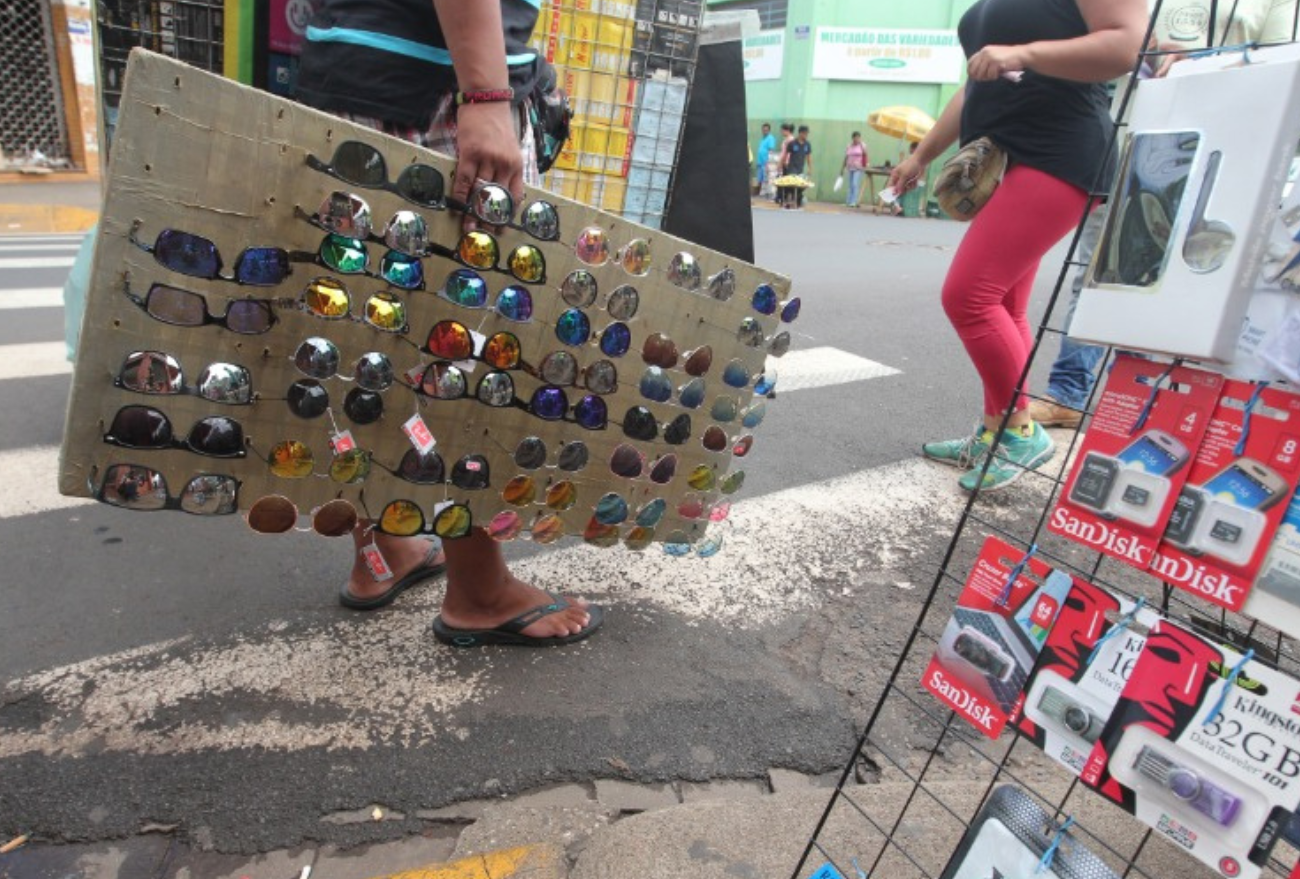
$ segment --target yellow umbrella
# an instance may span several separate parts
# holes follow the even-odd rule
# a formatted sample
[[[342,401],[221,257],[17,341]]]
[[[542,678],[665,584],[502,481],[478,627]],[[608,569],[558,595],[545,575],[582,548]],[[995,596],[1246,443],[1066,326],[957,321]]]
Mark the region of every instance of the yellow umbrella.
[[[896,106],[881,109],[870,113],[867,118],[867,124],[873,129],[886,135],[913,142],[919,142],[934,126],[935,120],[917,108],[905,106]]]

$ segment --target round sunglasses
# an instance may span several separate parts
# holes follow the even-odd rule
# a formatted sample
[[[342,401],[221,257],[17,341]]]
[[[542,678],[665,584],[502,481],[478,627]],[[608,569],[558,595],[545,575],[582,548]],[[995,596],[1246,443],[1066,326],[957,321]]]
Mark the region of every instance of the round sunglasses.
[[[487,309],[489,293],[486,281],[476,272],[471,269],[458,269],[451,272],[436,293],[439,297],[461,307],[473,309]],[[533,312],[533,300],[531,292],[525,287],[518,285],[509,285],[498,293],[493,309],[499,315],[514,322],[525,323],[531,320]]]
[[[363,240],[328,232],[316,251],[289,251],[288,258],[294,262],[314,263],[344,275],[363,275],[380,280],[404,290],[424,290],[423,266],[420,257],[389,249],[383,254],[378,272],[372,272],[369,267],[370,261],[369,251]]]
[[[321,337],[310,337],[302,342],[295,351],[292,358],[295,367],[307,377],[323,381],[335,377],[355,381],[360,388],[377,393],[387,390],[396,381],[396,372],[388,356],[379,352],[366,352],[352,364],[350,374],[346,377],[340,374],[342,355],[338,348],[331,340]]]
[[[551,203],[539,200],[527,204],[523,209],[518,223],[514,222],[515,202],[508,190],[496,183],[479,183],[472,192],[467,203],[448,198],[448,207],[469,214],[478,220],[491,226],[512,228],[523,231],[535,238],[545,241],[558,241],[560,234],[558,210]]]
[[[315,457],[310,447],[298,440],[284,440],[274,445],[264,459],[273,475],[286,479],[304,479],[314,476],[327,477],[339,484],[360,484],[371,474],[372,456],[367,450],[353,449],[331,457],[329,466],[325,474],[317,474]]]
[[[297,507],[289,498],[279,495],[267,495],[255,501],[246,512],[245,519],[251,530],[263,534],[279,534],[297,530],[302,531],[312,531],[326,537],[339,537],[348,535],[354,531],[359,522],[359,517],[354,506],[346,500],[334,499],[310,511],[310,527],[306,529],[296,528],[300,513]]]
[[[400,499],[391,502],[385,506],[376,523],[376,529],[382,533],[402,537],[409,537],[430,533],[442,539],[454,539],[468,535],[473,527],[473,518],[469,507],[463,504],[453,503],[437,508],[432,520],[426,519],[424,512],[415,501]]]

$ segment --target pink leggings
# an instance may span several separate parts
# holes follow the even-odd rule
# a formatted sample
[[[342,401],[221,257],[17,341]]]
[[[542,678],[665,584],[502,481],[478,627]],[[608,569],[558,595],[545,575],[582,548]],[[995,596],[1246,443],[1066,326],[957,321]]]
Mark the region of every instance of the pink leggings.
[[[1088,197],[1085,191],[1048,174],[1023,165],[1016,165],[1007,172],[997,191],[972,222],[953,259],[942,292],[943,307],[981,377],[984,387],[984,414],[1001,416],[1009,407],[1024,408],[1028,402],[1015,394],[1017,384],[1032,349],[1033,339],[1026,315],[1035,276],[1043,255],[1080,221]]]

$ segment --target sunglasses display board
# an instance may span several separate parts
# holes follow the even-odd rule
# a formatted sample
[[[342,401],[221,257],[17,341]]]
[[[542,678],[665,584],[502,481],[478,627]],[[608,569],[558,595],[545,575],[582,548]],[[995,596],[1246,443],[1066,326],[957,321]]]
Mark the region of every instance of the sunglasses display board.
[[[307,513],[322,534],[346,533],[358,516],[397,536],[431,532],[452,539],[480,525],[499,539],[579,536],[597,545],[694,545],[744,482],[744,465],[766,411],[766,358],[785,353],[800,306],[787,279],[561,198],[530,191],[519,206],[499,186],[479,185],[466,205],[450,199],[451,159],[144,51],[132,55],[95,260],[61,461],[60,490],[132,509],[224,514],[253,508],[259,531],[286,530]]]

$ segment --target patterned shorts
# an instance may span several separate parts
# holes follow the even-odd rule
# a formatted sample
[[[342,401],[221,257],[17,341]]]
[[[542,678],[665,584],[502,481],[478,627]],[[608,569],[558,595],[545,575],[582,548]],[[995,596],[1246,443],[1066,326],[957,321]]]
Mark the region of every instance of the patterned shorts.
[[[455,117],[453,96],[449,94],[440,100],[436,107],[429,126],[424,129],[392,123],[376,118],[344,113],[334,114],[350,122],[380,131],[386,134],[453,157],[457,155],[456,144],[457,127]],[[528,101],[517,109],[516,130],[520,136],[520,147],[523,160],[523,175],[525,183],[530,186],[540,185],[541,176],[537,165],[534,136],[529,120]]]

